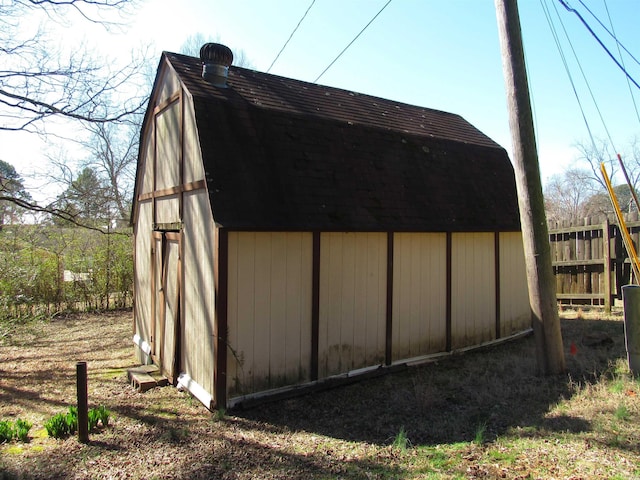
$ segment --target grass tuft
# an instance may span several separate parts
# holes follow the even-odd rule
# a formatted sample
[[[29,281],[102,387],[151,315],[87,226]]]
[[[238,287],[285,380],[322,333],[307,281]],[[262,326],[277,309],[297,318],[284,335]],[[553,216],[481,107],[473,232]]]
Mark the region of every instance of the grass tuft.
[[[398,450],[401,452],[406,452],[410,445],[410,441],[408,438],[407,433],[404,426],[401,426],[399,431],[394,438],[392,445],[393,448]]]

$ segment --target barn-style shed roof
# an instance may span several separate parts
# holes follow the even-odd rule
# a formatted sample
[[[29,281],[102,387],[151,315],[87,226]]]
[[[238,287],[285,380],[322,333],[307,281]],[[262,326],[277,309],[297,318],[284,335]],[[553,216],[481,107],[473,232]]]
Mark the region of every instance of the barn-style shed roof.
[[[199,58],[164,52],[163,61],[176,72],[193,99],[200,144],[214,218],[218,225],[235,229],[362,231],[499,231],[520,229],[513,169],[505,150],[458,115],[232,66],[229,70],[227,88],[216,87],[202,78],[202,64]]]

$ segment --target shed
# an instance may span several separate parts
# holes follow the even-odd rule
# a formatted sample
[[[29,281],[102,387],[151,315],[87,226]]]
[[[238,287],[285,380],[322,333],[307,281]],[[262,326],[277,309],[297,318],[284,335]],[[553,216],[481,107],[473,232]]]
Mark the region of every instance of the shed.
[[[531,322],[513,168],[505,150],[458,115],[232,66],[231,53],[224,45],[205,44],[200,58],[163,52],[141,133],[132,218],[135,240],[135,347],[141,363],[155,363],[171,382],[187,389],[209,408],[222,408],[258,396],[421,360],[505,339],[530,329]]]

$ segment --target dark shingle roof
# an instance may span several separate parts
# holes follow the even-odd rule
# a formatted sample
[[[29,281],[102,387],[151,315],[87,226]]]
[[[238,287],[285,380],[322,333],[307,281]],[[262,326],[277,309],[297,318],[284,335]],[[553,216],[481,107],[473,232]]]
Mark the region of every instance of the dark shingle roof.
[[[193,97],[198,132],[214,219],[221,226],[239,229],[278,229],[352,231],[478,231],[517,230],[519,225],[513,169],[505,150],[457,115],[235,67],[230,67],[228,89],[215,87],[202,79],[200,59],[166,52],[165,57]]]

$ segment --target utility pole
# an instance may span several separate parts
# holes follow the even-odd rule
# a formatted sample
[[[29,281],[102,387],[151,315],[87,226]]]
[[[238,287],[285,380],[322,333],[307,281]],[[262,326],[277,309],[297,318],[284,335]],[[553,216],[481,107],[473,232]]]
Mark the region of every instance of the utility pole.
[[[555,281],[552,268],[549,238],[544,205],[528,84],[525,65],[517,0],[495,0],[509,115],[509,121],[513,145],[514,164],[524,248],[529,295],[533,324],[539,373],[543,375],[559,374],[565,371],[565,361],[555,289]]]

